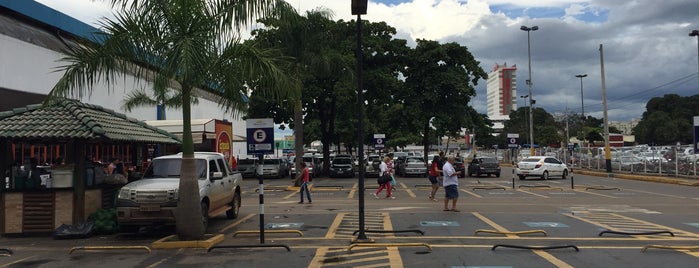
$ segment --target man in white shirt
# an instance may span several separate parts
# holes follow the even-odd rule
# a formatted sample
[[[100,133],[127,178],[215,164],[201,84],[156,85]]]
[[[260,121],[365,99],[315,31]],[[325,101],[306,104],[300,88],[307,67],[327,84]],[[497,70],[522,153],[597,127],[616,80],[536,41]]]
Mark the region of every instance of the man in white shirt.
[[[449,156],[447,160],[442,169],[443,173],[443,186],[445,190],[444,211],[449,211],[460,212],[456,208],[456,204],[459,196],[458,189],[458,177],[461,171],[456,171],[453,165],[455,161],[455,156]],[[452,205],[451,210],[448,205],[450,199],[452,201]]]

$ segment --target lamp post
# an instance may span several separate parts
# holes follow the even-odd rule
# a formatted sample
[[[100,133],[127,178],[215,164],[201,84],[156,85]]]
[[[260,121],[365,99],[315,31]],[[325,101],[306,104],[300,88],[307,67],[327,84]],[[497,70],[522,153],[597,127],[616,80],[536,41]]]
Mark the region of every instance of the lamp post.
[[[369,241],[365,232],[364,201],[364,185],[365,169],[364,148],[363,113],[363,108],[364,104],[363,95],[362,66],[362,52],[361,48],[362,40],[361,27],[362,29],[361,15],[367,13],[367,8],[368,0],[352,0],[351,5],[352,15],[357,15],[357,28],[356,32],[357,36],[356,59],[357,63],[357,94],[358,116],[358,155],[360,158],[359,165],[358,184],[359,190],[358,194],[359,204],[359,231],[355,242],[365,242]]]
[[[582,119],[581,126],[582,138],[583,144],[581,144],[581,149],[584,144],[585,140],[585,134],[584,130],[585,122],[584,103],[583,88],[583,78],[588,76],[586,75],[588,74],[577,74],[579,75],[575,75],[575,77],[580,78],[580,82],[581,102],[581,107]]]
[[[528,93],[529,99],[529,128],[530,150],[530,155],[534,155],[534,149],[533,144],[534,140],[533,135],[533,124],[532,101],[532,91],[531,68],[531,64],[530,41],[530,32],[538,30],[538,26],[527,27],[522,25],[520,29],[527,32],[528,48],[528,79],[525,83],[528,85],[529,95]]]
[[[699,30],[694,30],[689,33],[690,38],[691,37],[697,36],[695,37],[697,37],[697,41],[698,53],[699,53]],[[699,54],[698,55],[698,71],[699,69]]]
[[[525,103],[525,110],[527,114],[525,120],[527,129],[528,127],[529,129],[529,114],[530,110],[528,110],[528,108],[527,104],[526,104],[528,100],[526,99],[530,96],[528,95],[522,95],[524,96],[520,96],[520,98],[524,99]],[[530,136],[528,141],[530,149],[532,147],[531,136]]]

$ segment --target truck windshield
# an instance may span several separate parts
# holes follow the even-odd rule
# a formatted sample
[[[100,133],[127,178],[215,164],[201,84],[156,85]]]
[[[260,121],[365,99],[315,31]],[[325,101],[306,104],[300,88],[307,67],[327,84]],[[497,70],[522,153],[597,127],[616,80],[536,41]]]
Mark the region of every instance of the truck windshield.
[[[182,159],[154,159],[150,164],[145,173],[143,177],[144,179],[163,178],[180,178],[181,165]],[[196,173],[199,179],[206,179],[206,174],[207,164],[206,160],[202,159],[196,159]]]

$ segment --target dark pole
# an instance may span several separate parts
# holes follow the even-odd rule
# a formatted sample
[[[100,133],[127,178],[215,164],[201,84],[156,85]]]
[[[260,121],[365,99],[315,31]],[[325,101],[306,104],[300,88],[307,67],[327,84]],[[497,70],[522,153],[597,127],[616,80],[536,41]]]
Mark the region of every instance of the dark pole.
[[[581,153],[582,151],[582,146],[584,145],[585,141],[585,134],[584,130],[585,122],[584,103],[583,90],[583,78],[588,76],[586,75],[588,74],[578,74],[580,75],[576,75],[576,77],[580,78],[580,82],[581,102],[581,111],[582,115],[581,130],[582,134],[583,144],[581,144]]]
[[[538,30],[538,26],[527,27],[522,25],[520,29],[527,32],[528,48],[528,80],[526,81],[529,90],[528,94],[529,98],[529,120],[530,124],[529,128],[530,144],[530,155],[533,156],[534,154],[534,149],[533,145],[534,141],[533,134],[533,123],[532,100],[533,96],[532,91],[531,64],[530,41],[530,32]]]
[[[692,37],[696,36],[697,38],[697,42],[698,54],[699,52],[699,30],[694,30],[689,33],[690,38],[691,37]],[[699,69],[699,53],[698,55],[698,71]]]
[[[358,194],[359,204],[359,229],[355,242],[365,242],[369,240],[366,235],[365,228],[365,220],[364,209],[365,203],[364,190],[365,165],[364,152],[363,109],[364,110],[363,90],[362,71],[362,59],[363,59],[361,47],[362,41],[362,27],[361,14],[366,14],[367,4],[368,0],[352,0],[352,14],[357,16],[357,45],[356,49],[357,73],[357,94],[358,116],[358,136],[357,140],[359,148],[358,149],[359,164],[358,183],[359,190]]]

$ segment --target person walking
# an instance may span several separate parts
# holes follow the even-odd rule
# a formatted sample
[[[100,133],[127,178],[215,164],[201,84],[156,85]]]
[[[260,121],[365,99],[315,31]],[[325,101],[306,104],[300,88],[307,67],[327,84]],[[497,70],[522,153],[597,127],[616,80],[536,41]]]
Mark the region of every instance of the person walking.
[[[390,196],[395,197],[394,193],[393,192],[396,188],[396,184],[394,168],[394,154],[392,153],[387,154],[387,155],[390,159],[390,160],[387,164],[387,169],[391,176],[390,186],[391,186],[389,190],[391,191]]]
[[[433,158],[429,171],[429,173],[428,178],[431,183],[432,190],[429,196],[429,199],[433,201],[438,201],[435,197],[435,195],[439,187],[439,178],[441,174],[442,170],[441,169],[439,156],[435,155]]]
[[[444,207],[444,211],[449,211],[458,212],[460,211],[456,208],[456,204],[459,196],[458,189],[458,176],[461,172],[455,170],[453,165],[455,161],[455,157],[450,155],[447,160],[442,169],[443,173],[443,184],[445,191]],[[451,210],[448,206],[450,199],[452,203]]]
[[[300,173],[300,183],[301,181],[300,190],[300,202],[297,204],[303,204],[304,202],[304,193],[305,191],[308,201],[309,204],[312,204],[312,201],[309,189],[308,188],[308,184],[310,180],[309,171],[307,167],[305,162],[301,162],[300,166],[301,166],[302,170]]]
[[[372,195],[377,199],[379,198],[378,196],[383,189],[385,188],[387,191],[386,199],[394,199],[396,198],[391,195],[391,181],[393,180],[388,180],[380,185],[376,192]],[[386,156],[380,165],[380,177],[386,174],[387,174],[392,177],[392,170],[389,170],[388,165],[390,161],[390,157]]]

